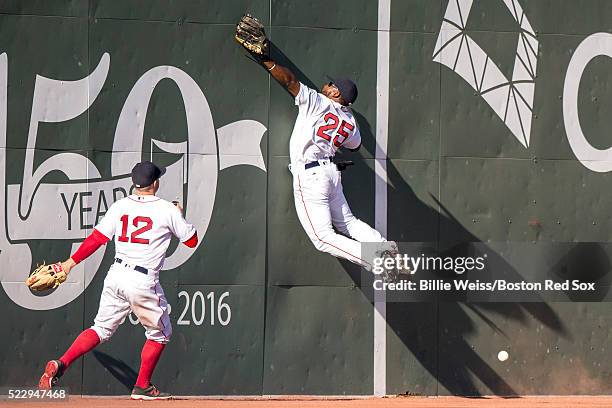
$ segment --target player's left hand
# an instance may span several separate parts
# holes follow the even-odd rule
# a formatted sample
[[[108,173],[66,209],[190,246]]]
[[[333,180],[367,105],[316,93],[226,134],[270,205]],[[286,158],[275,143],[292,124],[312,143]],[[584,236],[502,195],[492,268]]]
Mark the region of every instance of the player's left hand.
[[[236,41],[248,50],[252,55],[260,60],[267,58],[269,52],[268,47],[268,40],[265,33],[263,24],[256,18],[246,13],[240,20],[236,26],[235,37]]]
[[[67,279],[67,274],[60,262],[48,265],[44,263],[36,268],[30,275],[25,282],[30,289],[34,291],[42,291],[56,288]]]
[[[181,202],[176,201],[172,201],[172,202],[175,206],[181,213],[181,214],[185,213],[183,211],[183,208],[181,204],[179,203]]]

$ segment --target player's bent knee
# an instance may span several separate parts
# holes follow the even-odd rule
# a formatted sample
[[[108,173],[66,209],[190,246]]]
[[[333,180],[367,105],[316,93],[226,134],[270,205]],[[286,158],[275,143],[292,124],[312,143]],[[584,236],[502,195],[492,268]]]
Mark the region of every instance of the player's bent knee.
[[[145,335],[147,339],[160,343],[165,344],[169,342],[173,332],[172,326],[168,320],[165,325],[160,328],[151,329],[147,329]]]
[[[147,332],[145,335],[148,340],[154,341],[163,344],[167,344],[170,340],[172,333],[171,329],[169,332],[156,331],[154,332]]]
[[[107,342],[111,338],[115,331],[105,327],[97,326],[95,326],[95,325],[90,328],[96,332],[99,338],[101,343]]]
[[[320,232],[313,236],[310,236],[312,242],[317,250],[323,252],[330,253],[332,246],[328,243],[333,241],[334,237],[337,234],[332,230],[325,230]]]
[[[328,245],[324,242],[321,240],[317,238],[313,238],[312,241],[315,247],[318,251],[326,252]]]

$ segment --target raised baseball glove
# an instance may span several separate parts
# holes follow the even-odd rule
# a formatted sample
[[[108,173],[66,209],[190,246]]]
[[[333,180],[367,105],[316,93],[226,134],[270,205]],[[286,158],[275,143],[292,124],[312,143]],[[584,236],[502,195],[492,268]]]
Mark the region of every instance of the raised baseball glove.
[[[31,272],[28,278],[25,282],[30,289],[34,291],[43,291],[56,288],[67,279],[67,275],[63,269],[62,264],[58,262],[58,263],[47,265],[44,263]]]
[[[252,54],[259,59],[265,59],[268,55],[269,50],[268,47],[268,40],[265,33],[263,24],[256,18],[246,13],[240,20],[236,26],[235,39]]]

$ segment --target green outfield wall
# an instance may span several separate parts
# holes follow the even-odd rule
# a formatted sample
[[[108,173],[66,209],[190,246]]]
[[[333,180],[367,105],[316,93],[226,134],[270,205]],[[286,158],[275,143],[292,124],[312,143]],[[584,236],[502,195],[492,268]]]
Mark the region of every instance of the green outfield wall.
[[[161,280],[169,302],[174,333],[153,377],[156,385],[177,395],[341,394],[357,395],[414,393],[423,395],[610,394],[612,309],[608,302],[503,303],[439,302],[372,304],[360,289],[360,268],[316,251],[299,224],[294,207],[288,162],[289,138],[297,112],[291,97],[242,51],[232,38],[236,21],[247,10],[265,22],[275,60],[294,69],[302,82],[319,88],[328,75],[354,77],[360,95],[354,107],[363,138],[362,150],[341,155],[357,164],[342,175],[345,192],[355,214],[397,241],[435,243],[442,246],[465,242],[571,242],[579,253],[612,256],[601,244],[611,241],[612,127],[612,5],[608,0],[335,0],[138,1],[132,0],[5,0],[0,3],[0,247],[4,346],[0,350],[0,386],[35,385],[46,361],[61,355],[79,333],[93,323],[106,271],[114,260],[112,243],[74,270],[66,284],[43,296],[32,294],[22,282],[36,263],[66,259],[114,201],[130,192],[129,170],[138,160],[151,159],[169,168],[160,195],[185,203],[187,219],[196,224],[202,242],[194,252],[174,243]],[[126,394],[135,383],[145,331],[131,315],[111,340],[73,365],[61,382],[76,394]],[[507,362],[497,360],[499,350],[510,352]],[[609,260],[599,276],[609,275]]]

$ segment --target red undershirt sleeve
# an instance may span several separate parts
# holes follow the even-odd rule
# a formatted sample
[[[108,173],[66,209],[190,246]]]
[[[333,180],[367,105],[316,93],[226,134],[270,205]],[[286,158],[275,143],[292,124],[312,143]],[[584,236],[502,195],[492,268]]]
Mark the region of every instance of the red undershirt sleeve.
[[[184,244],[190,248],[195,248],[198,242],[198,239],[197,232],[195,232],[192,237],[182,243]]]
[[[107,243],[110,239],[96,229],[94,229],[92,233],[83,241],[75,253],[71,257],[76,264],[80,263],[92,254],[101,246]]]

